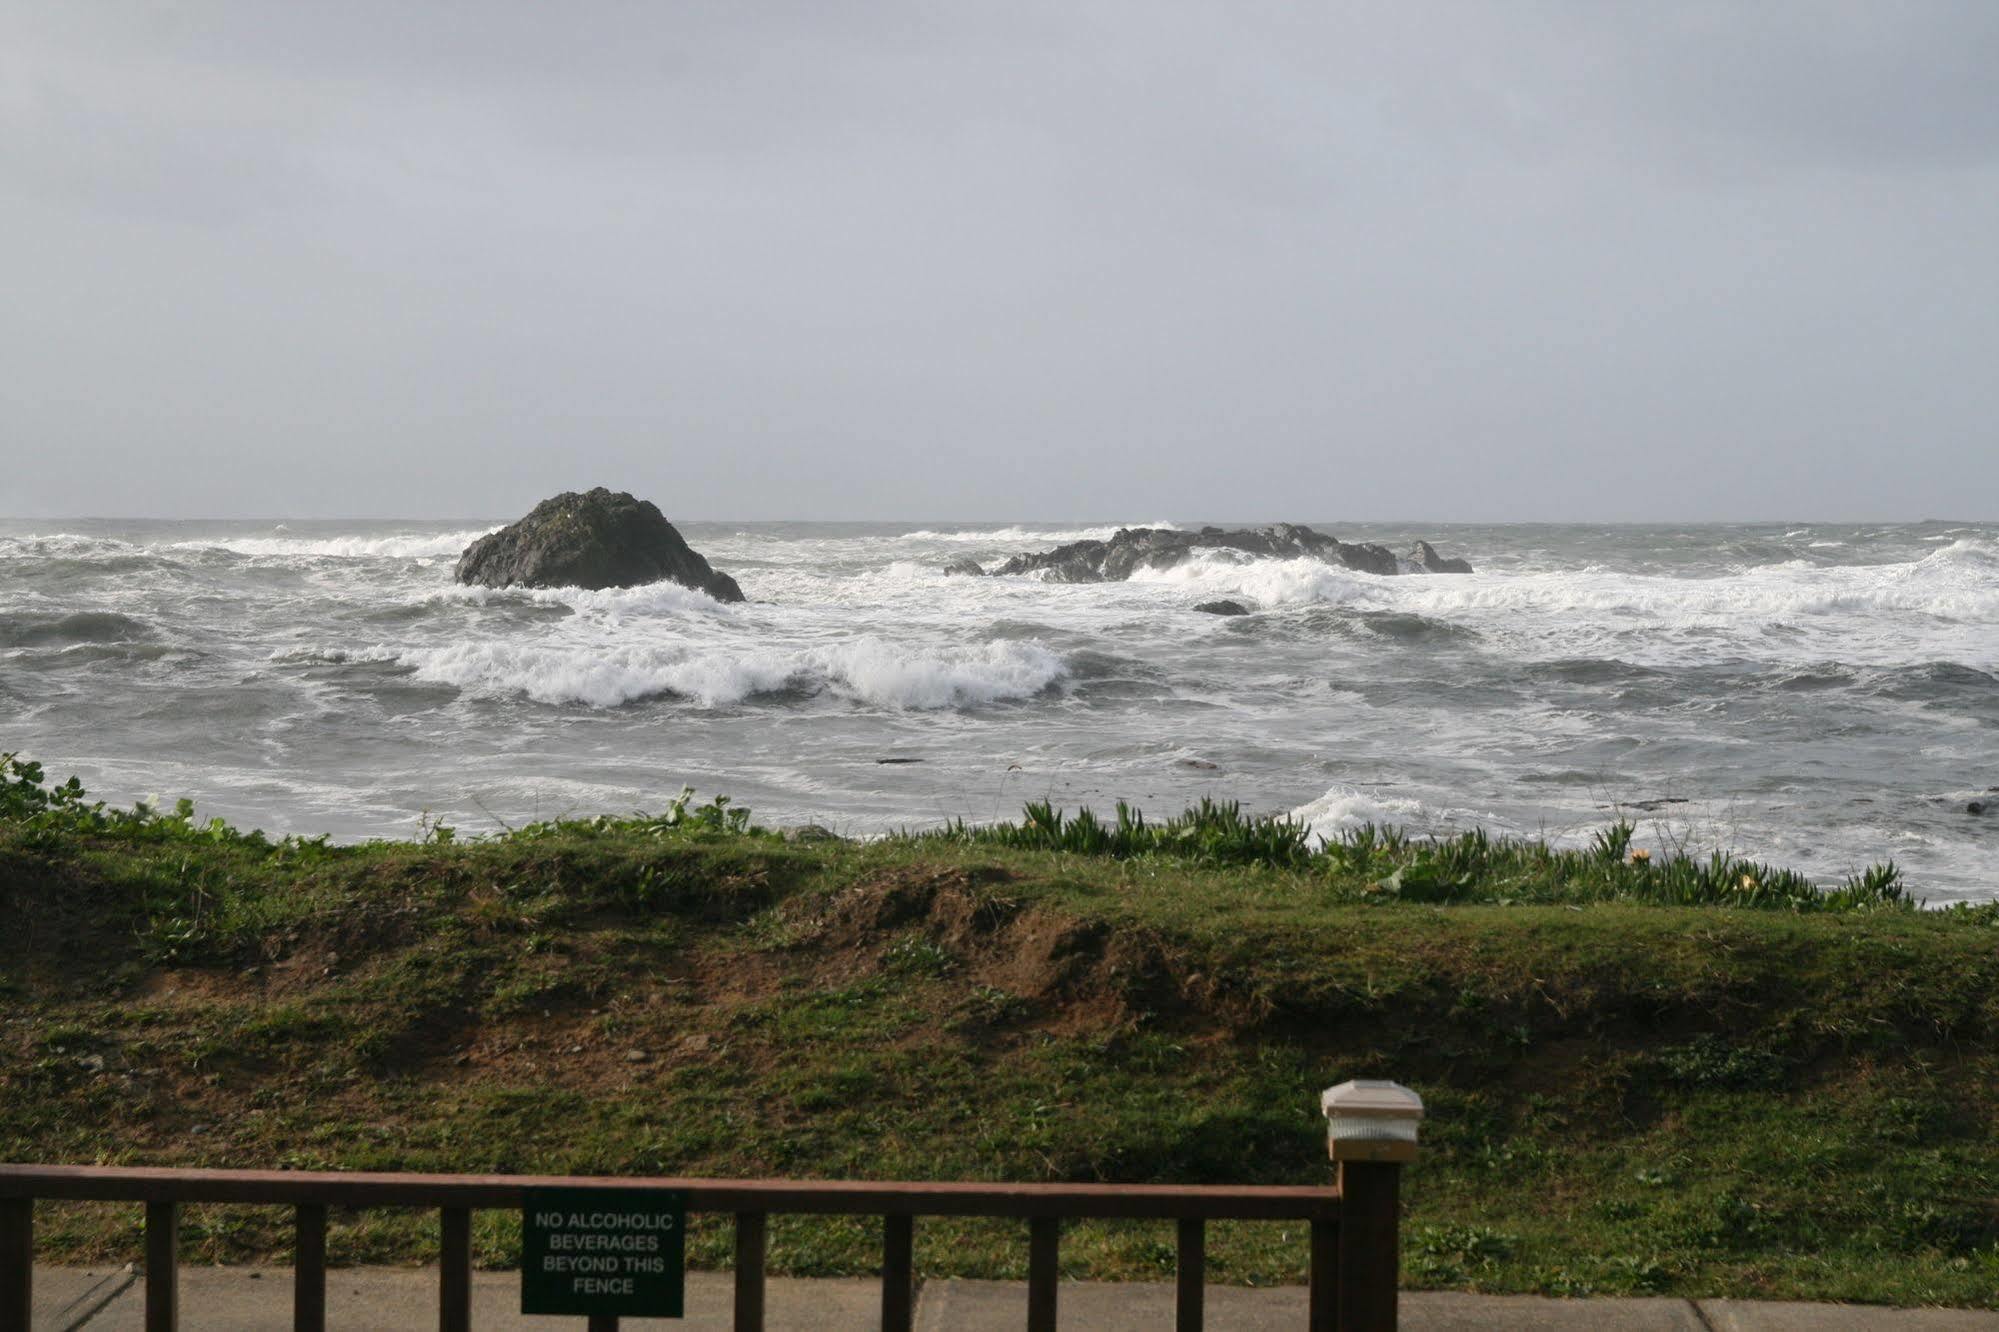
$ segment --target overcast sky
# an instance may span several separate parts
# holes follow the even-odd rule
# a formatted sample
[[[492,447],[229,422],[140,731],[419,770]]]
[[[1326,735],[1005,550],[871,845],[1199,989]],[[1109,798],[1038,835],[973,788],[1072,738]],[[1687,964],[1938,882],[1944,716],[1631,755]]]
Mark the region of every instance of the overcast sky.
[[[1999,2],[1899,0],[1376,3],[749,3],[58,3],[0,0],[0,515],[512,517],[551,491],[603,483],[656,498],[672,518],[1241,518],[1618,519],[1987,517],[1999,507]]]

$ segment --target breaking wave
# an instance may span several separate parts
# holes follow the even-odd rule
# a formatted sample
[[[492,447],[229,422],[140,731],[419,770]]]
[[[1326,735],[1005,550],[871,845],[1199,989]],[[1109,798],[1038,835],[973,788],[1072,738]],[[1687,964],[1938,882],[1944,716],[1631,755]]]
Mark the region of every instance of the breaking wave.
[[[588,589],[577,587],[537,588],[516,587],[499,589],[453,584],[435,591],[427,600],[456,602],[478,605],[515,603],[564,608],[615,621],[620,618],[663,618],[685,613],[730,614],[737,608],[716,600],[706,592],[670,582],[660,582],[625,588]]]
[[[1192,594],[1245,596],[1267,606],[1351,604],[1444,617],[1458,611],[1636,617],[1664,623],[1822,617],[1873,612],[1969,620],[1999,620],[1999,549],[1983,541],[1959,540],[1916,561],[1896,564],[1825,567],[1796,561],[1707,577],[1667,577],[1589,567],[1575,571],[1379,576],[1347,570],[1310,559],[1254,559],[1223,551],[1201,551],[1173,569],[1137,571],[1132,580],[1184,587]]]
[[[140,548],[127,542],[72,533],[60,532],[44,534],[0,537],[0,558],[24,559],[71,558],[113,550],[134,551]]]
[[[1032,697],[1060,681],[1066,673],[1062,659],[1038,643],[990,643],[957,651],[914,651],[886,639],[871,637],[816,648],[729,650],[471,643],[417,650],[374,649],[352,654],[351,661],[392,661],[412,669],[417,679],[491,696],[524,696],[536,702],[609,708],[649,698],[679,696],[709,708],[735,704],[757,696],[825,693],[882,708],[920,710],[959,708]]]
[[[194,539],[172,543],[165,548],[192,551],[220,550],[251,557],[335,558],[344,559],[415,559],[456,558],[471,542],[498,529],[486,527],[453,532],[375,536],[350,536],[310,539],[285,536]]]
[[[22,647],[56,645],[113,643],[150,638],[154,632],[150,626],[133,618],[112,612],[93,611],[51,615],[23,615],[0,619],[0,647]]]
[[[1426,828],[1433,820],[1431,811],[1418,800],[1370,794],[1350,786],[1335,786],[1316,799],[1291,811],[1289,816],[1293,821],[1308,825],[1316,839],[1322,841],[1363,825],[1401,825],[1416,829]]]
[[[1084,540],[1108,540],[1120,530],[1150,528],[1179,531],[1179,525],[1170,521],[1160,520],[1147,523],[1115,524],[1082,528],[1032,528],[1012,526],[1002,528],[953,531],[924,529],[902,534],[898,539],[904,541],[958,542],[983,545],[1005,545],[1021,543],[1057,545]]]

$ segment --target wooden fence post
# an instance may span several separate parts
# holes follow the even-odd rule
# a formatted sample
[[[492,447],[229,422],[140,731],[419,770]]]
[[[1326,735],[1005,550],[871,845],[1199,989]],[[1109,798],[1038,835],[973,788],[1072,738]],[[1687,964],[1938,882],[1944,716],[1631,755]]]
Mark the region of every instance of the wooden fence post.
[[[440,1211],[439,1332],[470,1332],[472,1260],[471,1239],[471,1209],[446,1205]]]
[[[1310,1222],[1309,1253],[1308,1332],[1339,1332],[1339,1224],[1329,1220],[1316,1219]]]
[[[766,1310],[767,1214],[762,1211],[737,1212],[735,1219],[735,1301],[733,1326],[737,1332],[764,1332]]]
[[[326,1255],[327,1207],[322,1204],[299,1204],[295,1210],[294,1296],[293,1332],[324,1332],[326,1296]]]
[[[1053,1216],[1030,1217],[1029,1283],[1027,1325],[1030,1332],[1054,1332],[1057,1326],[1060,1218]]]
[[[33,1199],[26,1197],[0,1198],[0,1327],[29,1327],[32,1315],[33,1241]]]
[[[1341,1218],[1338,1235],[1338,1323],[1341,1332],[1393,1332],[1397,1328],[1399,1257],[1399,1186],[1402,1164],[1342,1161],[1338,1165]]]
[[[1203,1332],[1205,1324],[1205,1224],[1201,1217],[1179,1218],[1177,1225],[1176,1304],[1176,1332]]]
[[[1394,1082],[1356,1080],[1326,1090],[1320,1104],[1328,1126],[1329,1153],[1336,1164],[1340,1206],[1334,1256],[1325,1264],[1315,1252],[1313,1303],[1314,1327],[1324,1326],[1329,1313],[1340,1332],[1396,1332],[1398,1312],[1400,1177],[1404,1163],[1415,1160],[1418,1124],[1424,1114],[1420,1096]],[[1322,1265],[1333,1268],[1327,1297],[1320,1296]]]
[[[144,1319],[146,1332],[175,1332],[179,1325],[178,1292],[178,1231],[180,1204],[170,1201],[154,1201],[145,1205],[145,1236]]]
[[[881,1321],[884,1332],[909,1332],[913,1326],[914,1296],[913,1241],[914,1217],[906,1214],[889,1214],[884,1216],[884,1243],[882,1309]]]

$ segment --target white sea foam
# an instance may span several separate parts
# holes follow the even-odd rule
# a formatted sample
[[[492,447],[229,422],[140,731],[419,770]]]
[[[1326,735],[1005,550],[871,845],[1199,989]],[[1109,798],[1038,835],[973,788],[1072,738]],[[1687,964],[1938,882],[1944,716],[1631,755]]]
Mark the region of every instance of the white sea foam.
[[[0,559],[21,559],[74,558],[106,554],[129,554],[142,551],[144,546],[111,538],[64,532],[0,537]]]
[[[1401,826],[1420,831],[1433,821],[1431,812],[1418,800],[1367,793],[1353,786],[1334,786],[1320,797],[1291,811],[1291,820],[1309,825],[1315,838],[1323,841],[1365,824]]]
[[[1281,559],[1258,558],[1227,550],[1199,550],[1175,567],[1163,570],[1141,568],[1132,574],[1132,583],[1164,585],[1198,596],[1244,596],[1264,606],[1335,605],[1365,601],[1377,595],[1369,587],[1385,577],[1354,572],[1313,558]]]
[[[1163,520],[1146,523],[1117,524],[1084,528],[1039,528],[1012,526],[1003,528],[960,531],[919,530],[904,534],[897,539],[905,541],[951,542],[983,545],[1041,544],[1056,545],[1085,540],[1108,540],[1120,530],[1150,528],[1179,531],[1178,523]]]
[[[520,695],[549,704],[580,703],[605,709],[649,697],[675,694],[714,708],[781,691],[827,692],[873,706],[892,709],[942,709],[1030,697],[1059,680],[1065,672],[1061,658],[1038,643],[997,642],[952,650],[916,650],[873,636],[818,647],[749,649],[584,645],[540,645],[482,642],[412,650],[377,649],[357,659],[392,659],[413,669],[418,679],[493,695]]]
[[[211,538],[168,543],[166,549],[189,550],[221,550],[252,557],[345,558],[362,559],[416,559],[458,556],[471,542],[497,529],[491,527],[443,533],[412,533],[377,536],[345,536],[310,540],[288,536]]]
[[[576,587],[536,588],[517,587],[500,589],[454,584],[433,591],[428,599],[456,601],[482,605],[497,601],[513,601],[565,607],[604,618],[634,617],[639,618],[669,617],[691,613],[729,613],[734,607],[716,600],[703,591],[666,581],[625,588],[587,589]]]
[[[1856,615],[1923,616],[1999,625],[1999,554],[1990,543],[1963,539],[1913,562],[1828,568],[1800,560],[1711,577],[1669,577],[1593,568],[1559,572],[1378,576],[1346,570],[1310,559],[1244,560],[1231,552],[1205,551],[1165,571],[1140,570],[1132,581],[1168,585],[1198,596],[1242,595],[1268,607],[1323,604],[1415,612],[1446,619],[1550,615],[1574,626],[1634,620],[1665,628],[1707,625],[1735,627],[1797,618],[1844,619]]]
[[[743,575],[742,582],[754,598],[788,606],[807,605],[863,609],[875,615],[911,597],[921,597],[934,606],[937,600],[937,585],[947,580],[936,563],[897,558],[875,568],[833,572],[810,566],[758,570]],[[954,578],[949,581],[960,596],[967,591],[965,583],[983,581]]]

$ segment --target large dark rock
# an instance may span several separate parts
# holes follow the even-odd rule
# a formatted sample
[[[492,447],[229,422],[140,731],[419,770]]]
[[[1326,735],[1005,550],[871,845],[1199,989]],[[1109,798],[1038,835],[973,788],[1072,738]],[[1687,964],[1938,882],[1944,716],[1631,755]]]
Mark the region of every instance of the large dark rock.
[[[1239,602],[1227,599],[1199,603],[1193,607],[1193,611],[1221,616],[1244,616],[1250,614],[1249,610]]]
[[[995,576],[1039,572],[1045,581],[1064,582],[1122,581],[1139,568],[1168,569],[1180,563],[1198,549],[1227,549],[1270,558],[1314,558],[1354,570],[1380,574],[1398,574],[1403,566],[1391,550],[1374,543],[1346,543],[1302,525],[1280,524],[1264,528],[1229,530],[1209,526],[1195,533],[1173,529],[1120,529],[1109,541],[1083,540],[1044,552],[1016,555],[991,571]],[[1464,564],[1463,572],[1471,569],[1462,561],[1440,561],[1452,565]]]
[[[1409,560],[1417,568],[1428,573],[1453,574],[1468,574],[1474,571],[1469,562],[1459,558],[1443,558],[1428,541],[1418,540]]]
[[[600,487],[584,493],[568,492],[539,503],[524,519],[478,539],[464,551],[456,568],[457,582],[492,587],[576,587],[599,589],[672,581],[728,603],[745,600],[734,579],[714,569],[689,546],[653,503]]]
[[[978,562],[968,557],[960,557],[949,561],[942,566],[941,571],[945,576],[984,576],[984,571]]]

